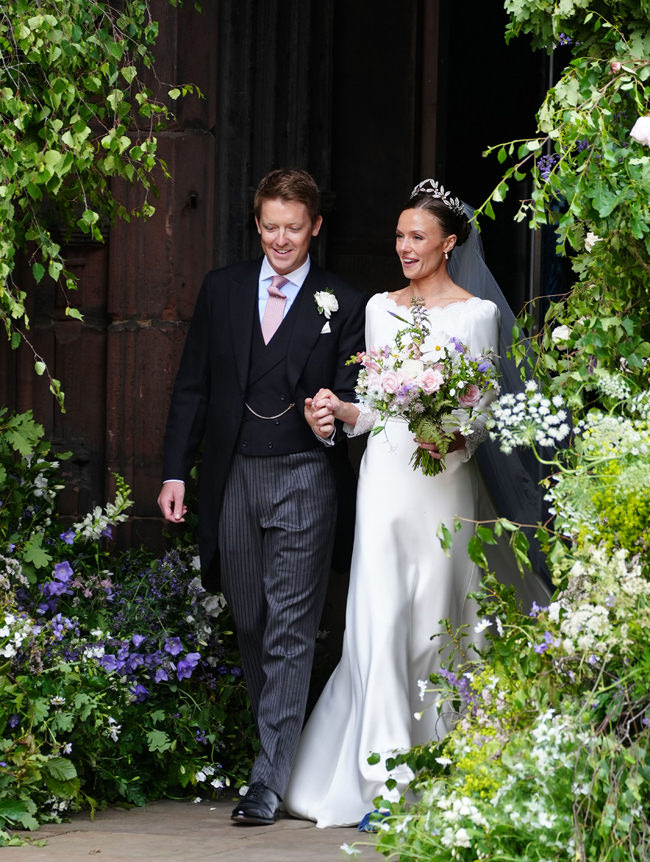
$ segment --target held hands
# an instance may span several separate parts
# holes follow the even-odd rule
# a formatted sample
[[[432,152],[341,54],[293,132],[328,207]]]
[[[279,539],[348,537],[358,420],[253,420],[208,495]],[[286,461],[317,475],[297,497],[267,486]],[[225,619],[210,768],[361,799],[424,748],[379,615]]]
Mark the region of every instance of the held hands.
[[[167,481],[163,485],[157,501],[160,509],[165,520],[175,523],[184,523],[184,516],[187,511],[187,507],[184,503],[185,486],[183,482],[179,481]]]
[[[313,398],[305,398],[305,418],[315,434],[324,439],[328,439],[332,434],[334,430],[335,411],[336,403],[341,404],[340,400],[329,389],[320,389]]]
[[[336,419],[353,426],[356,422],[359,412],[358,408],[354,404],[340,400],[330,389],[320,389],[313,398],[305,398],[305,417],[312,430],[321,438],[328,439],[334,431],[334,420]]]

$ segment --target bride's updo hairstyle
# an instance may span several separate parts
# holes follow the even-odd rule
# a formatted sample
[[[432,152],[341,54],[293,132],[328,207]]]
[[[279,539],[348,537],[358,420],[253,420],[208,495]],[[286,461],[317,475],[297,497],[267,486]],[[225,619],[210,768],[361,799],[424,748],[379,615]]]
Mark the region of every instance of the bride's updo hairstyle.
[[[445,190],[443,186],[433,179],[425,179],[414,187],[405,209],[412,209],[421,208],[431,213],[438,221],[445,237],[456,234],[456,246],[462,245],[470,235],[471,229],[463,204],[458,198],[452,197],[450,192]]]

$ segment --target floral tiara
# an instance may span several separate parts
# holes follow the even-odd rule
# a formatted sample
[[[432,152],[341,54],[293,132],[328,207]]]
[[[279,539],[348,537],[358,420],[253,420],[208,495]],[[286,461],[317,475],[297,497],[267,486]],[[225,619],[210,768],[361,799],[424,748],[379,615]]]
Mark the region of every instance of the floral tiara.
[[[431,195],[433,198],[441,200],[452,212],[458,216],[465,216],[465,211],[462,202],[456,197],[452,197],[450,191],[445,191],[444,187],[435,180],[429,178],[422,181],[415,186],[411,194],[411,199],[422,193]]]

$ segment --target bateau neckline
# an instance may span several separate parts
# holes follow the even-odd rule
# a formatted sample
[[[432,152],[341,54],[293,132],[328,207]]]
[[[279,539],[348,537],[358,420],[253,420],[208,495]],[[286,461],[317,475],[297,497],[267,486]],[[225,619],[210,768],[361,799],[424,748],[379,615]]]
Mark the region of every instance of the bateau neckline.
[[[434,305],[429,307],[425,306],[427,311],[437,310],[442,311],[459,304],[466,304],[471,302],[474,300],[482,300],[477,296],[473,295],[468,298],[463,300],[455,300],[445,305]],[[411,306],[399,304],[390,296],[387,290],[383,295],[387,301],[391,302],[395,307],[400,309],[409,310]]]

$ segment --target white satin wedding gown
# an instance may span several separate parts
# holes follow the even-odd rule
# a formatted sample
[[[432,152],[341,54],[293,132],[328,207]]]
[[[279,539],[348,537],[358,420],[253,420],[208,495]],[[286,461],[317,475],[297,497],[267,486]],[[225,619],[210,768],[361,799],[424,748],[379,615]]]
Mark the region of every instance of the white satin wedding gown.
[[[441,667],[443,638],[430,638],[442,629],[439,621],[449,617],[453,630],[465,623],[476,624],[476,609],[466,595],[479,585],[479,571],[465,550],[474,527],[468,523],[455,535],[451,557],[445,555],[435,534],[442,520],[451,528],[455,515],[474,520],[484,487],[475,462],[466,452],[454,452],[446,457],[446,470],[430,478],[409,464],[416,445],[405,422],[393,418],[382,432],[370,437],[361,465],[358,488],[356,530],[350,577],[342,658],[328,682],[304,730],[284,803],[290,815],[316,821],[318,827],[356,825],[373,806],[373,798],[387,795],[385,757],[443,736],[450,728],[452,722],[436,712],[434,693],[423,693],[420,681],[429,681],[429,674]],[[429,311],[431,333],[425,344],[445,343],[451,335],[459,338],[475,353],[498,346],[499,311],[492,301],[473,298]],[[410,309],[396,305],[387,293],[372,296],[366,311],[366,346],[393,344],[397,330],[405,326],[388,312],[409,318]],[[404,767],[392,776],[398,781],[397,798],[413,776]],[[367,763],[371,751],[382,755],[378,764]]]

